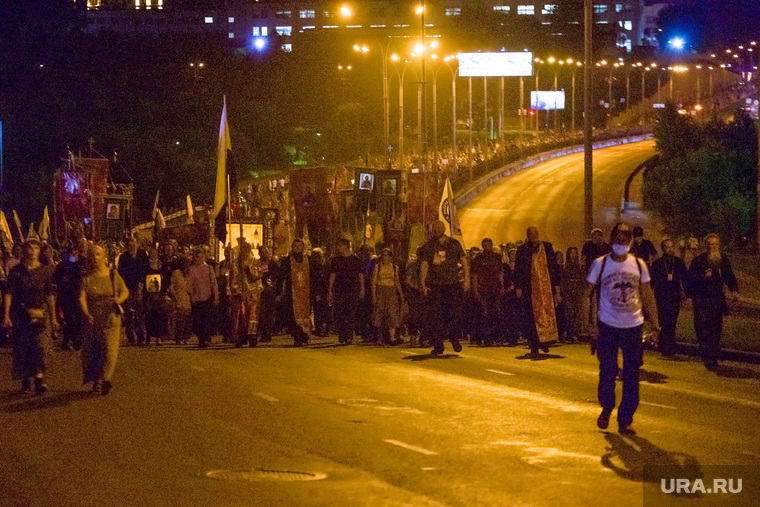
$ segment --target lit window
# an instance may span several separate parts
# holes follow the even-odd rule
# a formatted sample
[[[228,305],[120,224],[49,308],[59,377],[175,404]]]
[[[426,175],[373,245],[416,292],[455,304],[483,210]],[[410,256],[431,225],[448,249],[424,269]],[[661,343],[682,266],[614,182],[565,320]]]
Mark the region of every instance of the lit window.
[[[371,28],[384,28],[387,26],[385,25],[370,25]]]
[[[276,13],[276,18],[284,19],[288,19],[291,18],[291,11],[289,10],[277,10]]]
[[[325,29],[329,29],[340,28],[336,25],[324,25],[323,28]]]
[[[594,4],[593,7],[593,12],[596,14],[603,14],[608,12],[608,6],[605,4]]]
[[[286,44],[282,44],[281,46],[281,50],[285,52],[291,52],[292,50],[292,44],[288,43]]]
[[[535,13],[535,6],[533,5],[518,5],[517,10],[517,14],[520,15],[534,15]]]
[[[554,4],[546,4],[543,6],[542,13],[544,15],[550,15],[555,13],[557,8],[558,7]]]
[[[493,9],[495,11],[506,12],[510,12],[510,6],[505,6],[501,5],[503,6],[494,6]]]
[[[316,27],[314,26],[302,26],[302,29],[305,30],[309,29],[313,29]]]
[[[277,34],[281,36],[290,36],[292,31],[292,27],[290,26],[276,26],[275,29]]]
[[[445,11],[445,15],[448,16],[457,16],[461,15],[461,8],[459,7],[454,7],[452,8],[446,8]]]
[[[145,4],[147,9],[151,9],[152,5],[152,0],[145,0]]]
[[[304,19],[311,18],[315,18],[315,10],[311,9],[304,9],[300,10],[300,18]]]
[[[632,21],[625,21],[624,24],[624,29],[629,31],[632,30]]]
[[[234,33],[230,32],[229,34],[228,32],[228,37],[229,39],[233,39],[234,37]]]
[[[264,26],[263,27],[259,27],[255,26],[254,28],[253,26],[253,31],[252,35],[255,37],[260,37],[258,36],[264,37],[268,36],[268,27]]]
[[[615,6],[616,12],[622,12],[623,10],[623,4],[616,4],[616,8]]]
[[[228,23],[234,23],[235,19],[234,17],[228,17]]]
[[[135,0],[135,8],[138,9],[140,8],[140,0]]]
[[[323,16],[326,18],[331,18],[335,16],[335,15],[334,11],[330,10],[326,10],[324,11],[323,12]]]
[[[210,24],[213,23],[213,17],[205,17],[205,22],[206,24]]]
[[[608,24],[609,22],[605,20],[601,20],[603,21],[595,21],[595,24]]]

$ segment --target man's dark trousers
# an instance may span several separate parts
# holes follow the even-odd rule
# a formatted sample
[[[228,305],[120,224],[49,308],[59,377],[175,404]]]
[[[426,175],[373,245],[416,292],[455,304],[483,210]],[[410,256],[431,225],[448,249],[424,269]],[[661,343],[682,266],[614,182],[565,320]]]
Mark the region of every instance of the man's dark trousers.
[[[599,332],[597,346],[597,354],[600,365],[599,370],[598,400],[603,410],[610,413],[615,406],[615,383],[618,370],[618,349],[622,350],[623,356],[623,367],[622,372],[623,390],[622,399],[618,408],[617,419],[619,427],[625,427],[632,423],[634,414],[639,404],[639,371],[643,362],[642,325],[630,328],[617,328],[598,322]]]

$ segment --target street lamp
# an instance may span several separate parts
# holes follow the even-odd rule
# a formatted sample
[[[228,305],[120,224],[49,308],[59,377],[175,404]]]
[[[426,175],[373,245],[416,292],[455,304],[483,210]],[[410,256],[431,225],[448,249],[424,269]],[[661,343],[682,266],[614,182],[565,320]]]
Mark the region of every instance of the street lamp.
[[[535,74],[535,86],[536,98],[539,90],[539,74],[540,68],[538,64],[545,63],[538,58],[534,58],[535,66],[534,64]],[[539,117],[538,119],[539,114],[537,108],[534,115],[535,117],[535,126],[534,124],[535,132],[535,137],[538,138],[539,126]]]
[[[554,117],[554,129],[556,133],[558,126],[558,121],[557,114],[558,116],[558,111],[556,107],[556,93],[558,90],[558,67],[554,67],[554,64],[556,61],[554,57],[550,56],[547,60],[550,65],[554,68],[554,72],[553,91],[555,92]],[[549,112],[547,108],[547,128],[548,124]],[[562,64],[564,63],[561,59],[558,63]]]
[[[398,164],[399,168],[403,170],[405,165],[404,160],[404,85],[403,87],[405,73],[408,67],[408,61],[404,60],[404,66],[403,71],[399,72],[398,67],[394,66],[399,82],[399,145],[398,154],[399,160]],[[393,62],[398,62],[402,60],[398,55],[394,54],[390,57]]]
[[[390,102],[388,76],[388,57],[387,55],[391,41],[390,39],[384,48],[378,41],[378,44],[381,52],[382,62],[383,88],[383,104],[384,126],[384,146],[386,158],[386,162],[389,169],[391,165],[390,132]],[[354,44],[354,51],[359,53],[366,54],[370,52],[370,48],[365,45]]]
[[[571,101],[571,131],[575,132],[576,110],[576,93],[575,89],[576,85],[576,71],[583,65],[581,61],[574,62],[570,57],[566,61],[567,64],[572,66],[573,62],[576,66],[573,66],[571,82],[571,90],[572,94]]]
[[[345,103],[345,91],[347,79],[345,74],[353,69],[351,65],[338,65],[337,68],[339,72],[341,83],[341,101]]]
[[[434,135],[434,167],[438,166],[438,143],[437,120],[437,75],[441,68],[445,65],[451,73],[452,77],[452,115],[453,121],[452,125],[453,131],[453,153],[454,167],[456,170],[457,154],[456,125],[456,78],[458,71],[453,69],[451,65],[457,58],[454,56],[448,56],[442,59],[443,65],[439,65],[434,74],[433,83],[433,113]]]

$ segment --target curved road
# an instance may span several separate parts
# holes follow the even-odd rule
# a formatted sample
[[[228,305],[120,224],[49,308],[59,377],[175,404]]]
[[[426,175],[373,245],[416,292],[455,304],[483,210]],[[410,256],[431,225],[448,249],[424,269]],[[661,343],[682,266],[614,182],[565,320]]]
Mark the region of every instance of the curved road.
[[[564,250],[569,246],[581,246],[590,231],[583,231],[584,161],[582,152],[546,162],[525,170],[502,180],[479,195],[458,212],[466,247],[479,246],[483,237],[490,237],[496,244],[524,239],[526,227],[534,225],[538,227],[541,239],[552,242],[556,250]],[[625,179],[639,165],[655,154],[654,140],[595,150],[593,158],[594,170],[594,225],[603,228],[606,234],[617,220]],[[636,222],[636,217],[628,216],[632,221]]]

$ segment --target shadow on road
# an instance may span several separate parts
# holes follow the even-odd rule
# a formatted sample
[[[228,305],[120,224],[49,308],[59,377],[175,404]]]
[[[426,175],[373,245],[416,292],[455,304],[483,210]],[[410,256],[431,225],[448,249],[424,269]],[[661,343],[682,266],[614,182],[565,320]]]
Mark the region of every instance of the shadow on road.
[[[9,404],[1,408],[0,411],[6,413],[14,413],[40,410],[59,407],[67,406],[78,400],[93,398],[95,395],[88,391],[77,390],[59,394],[53,395],[30,398],[22,402]],[[27,398],[30,395],[22,395]]]
[[[680,471],[672,476],[687,478],[694,478],[702,476],[701,466],[694,456],[683,453],[669,452],[656,446],[643,437],[637,436],[628,436],[624,437],[614,433],[606,432],[605,439],[609,445],[606,449],[606,453],[601,458],[601,464],[614,472],[623,479],[639,482],[652,482],[660,480],[652,474],[647,474],[645,467],[656,466],[660,467],[665,466]]]
[[[562,355],[553,354],[541,353],[534,357],[534,356],[527,352],[526,354],[516,357],[516,359],[521,360],[529,360],[540,361],[550,359],[564,359],[567,357]]]
[[[444,354],[440,355],[422,354],[418,355],[410,355],[403,358],[403,360],[418,361],[432,360],[443,359],[462,359],[458,354]]]
[[[760,380],[760,372],[752,369],[738,366],[720,365],[710,370],[720,377],[738,379],[753,379]]]
[[[668,376],[655,371],[651,371],[640,369],[640,381],[645,382],[652,384],[666,384],[667,382]]]

